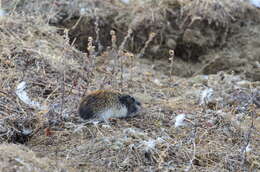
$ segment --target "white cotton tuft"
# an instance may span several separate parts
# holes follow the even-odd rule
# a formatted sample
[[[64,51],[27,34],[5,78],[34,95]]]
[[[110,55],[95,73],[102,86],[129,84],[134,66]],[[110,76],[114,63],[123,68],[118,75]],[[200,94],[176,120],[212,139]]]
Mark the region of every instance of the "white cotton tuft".
[[[212,97],[213,93],[213,89],[212,88],[208,88],[204,90],[203,90],[200,96],[200,103],[198,104],[203,105],[207,104],[211,97]]]
[[[86,15],[88,13],[88,9],[86,8],[80,8],[80,15],[83,16],[81,15]]]
[[[252,149],[250,144],[248,144],[245,150],[245,152],[251,152]]]
[[[155,148],[157,144],[159,144],[165,142],[164,139],[163,139],[159,137],[160,138],[154,139],[149,139],[147,142],[146,140],[142,141],[140,145],[138,146],[143,150],[146,152],[157,149]]]
[[[142,144],[144,150],[146,151],[153,150],[155,148],[156,144],[156,140],[151,139],[147,141],[143,141]]]
[[[108,129],[112,127],[109,125],[105,125],[107,124],[103,125],[102,124],[102,128]]]
[[[32,101],[28,96],[26,91],[24,90],[26,87],[26,83],[27,82],[23,81],[22,82],[18,84],[15,92],[16,94],[19,98],[21,100],[26,104],[33,108],[42,110],[46,110],[48,108],[45,106],[41,106],[39,102]]]
[[[184,120],[186,115],[184,114],[178,114],[180,115],[176,116],[175,121],[175,126],[176,128],[180,126],[184,126],[185,125]]]
[[[101,121],[94,120],[90,122],[93,123],[94,126],[97,126],[100,122]]]
[[[84,124],[80,124],[82,125],[79,125],[75,128],[73,132],[75,132],[73,133],[82,132],[83,128],[85,128]]]
[[[161,81],[159,79],[155,78],[153,81],[156,85],[161,86],[162,86]]]

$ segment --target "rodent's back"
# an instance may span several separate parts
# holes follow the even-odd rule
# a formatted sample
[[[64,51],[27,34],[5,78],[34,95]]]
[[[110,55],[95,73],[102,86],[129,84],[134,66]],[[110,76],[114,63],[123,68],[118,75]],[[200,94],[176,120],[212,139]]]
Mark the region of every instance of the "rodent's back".
[[[119,101],[118,97],[120,96],[120,93],[111,91],[104,90],[100,90],[91,93],[85,97],[82,98],[79,108],[79,114],[81,118],[86,119],[95,118],[97,114],[105,110],[109,107],[115,106]]]

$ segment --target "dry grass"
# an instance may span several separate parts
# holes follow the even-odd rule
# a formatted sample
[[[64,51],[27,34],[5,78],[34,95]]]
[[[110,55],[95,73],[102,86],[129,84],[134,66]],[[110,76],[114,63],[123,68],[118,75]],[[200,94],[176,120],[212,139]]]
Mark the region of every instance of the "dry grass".
[[[259,27],[251,28],[252,25],[259,23],[259,11],[254,8],[247,3],[234,0],[224,1],[206,1],[208,0],[184,1],[177,0],[171,1],[167,0],[159,1],[132,1],[127,5],[117,1],[108,2],[94,1],[79,1],[76,3],[64,3],[60,2],[60,5],[56,5],[54,9],[59,12],[54,16],[56,22],[51,22],[57,26],[69,28],[69,35],[76,46],[82,51],[87,51],[86,46],[90,35],[93,39],[93,43],[96,47],[98,53],[104,51],[108,46],[112,47],[110,31],[115,30],[117,37],[116,46],[124,45],[121,49],[137,54],[143,54],[142,57],[153,59],[162,59],[167,60],[169,55],[169,49],[174,49],[176,57],[177,57],[173,65],[175,75],[187,77],[197,73],[208,63],[209,67],[201,72],[207,74],[222,70],[230,71],[235,70],[241,72],[240,65],[240,56],[251,56],[251,50],[241,49],[241,45],[232,50],[233,45],[240,41],[241,34],[244,30],[248,34],[248,30],[259,30]],[[146,47],[144,55],[142,51],[152,32],[156,34],[147,47]],[[254,60],[248,59],[241,63],[250,64],[247,68],[254,68]],[[221,60],[214,60],[220,51],[222,51]],[[259,77],[259,74],[251,74],[250,78]],[[255,34],[254,39],[258,40],[259,35]],[[169,67],[164,70],[169,73]],[[250,74],[250,69],[245,70]],[[258,58],[255,54],[253,59]],[[76,11],[71,14],[71,10]],[[230,53],[232,57],[227,57]],[[211,65],[215,66],[211,70]],[[232,61],[238,61],[236,64]],[[123,40],[127,37],[127,41]],[[255,68],[253,73],[256,72]]]
[[[34,121],[40,120],[45,112],[38,111],[40,109],[30,109],[23,103],[18,100],[15,91],[17,85],[23,81],[27,82],[27,88],[34,88],[29,92],[29,97],[37,96],[32,99],[48,106],[52,110],[51,106],[56,104],[60,97],[58,93],[61,89],[60,85],[64,71],[69,71],[73,74],[67,79],[76,78],[81,78],[86,81],[88,77],[87,75],[83,74],[82,69],[79,64],[84,60],[87,60],[84,54],[80,53],[72,47],[66,45],[67,43],[63,38],[56,33],[56,29],[45,24],[41,18],[21,17],[15,15],[1,19],[1,62],[1,88],[2,101],[1,102],[1,108],[3,112],[2,122],[4,126],[9,126],[12,130],[10,131],[3,129],[9,139],[10,135],[15,135],[22,131],[24,127],[29,130],[37,128]],[[4,118],[12,116],[11,121],[18,120],[16,125],[11,123]],[[74,85],[67,85],[72,90]],[[26,123],[26,126],[20,126],[18,125]],[[32,119],[32,123],[27,121]]]
[[[1,144],[0,147],[1,154],[0,157],[1,160],[0,165],[0,170],[3,172],[18,171],[25,172],[46,171],[54,171],[56,172],[64,170],[64,171],[71,170],[72,172],[72,169],[65,169],[65,165],[60,162],[59,161],[60,165],[46,158],[40,158],[36,156],[34,152],[30,150],[26,147],[21,145],[9,144]]]
[[[189,1],[179,0],[179,2],[182,8],[181,9],[181,13],[184,18],[184,25],[185,23],[189,26],[191,26],[196,20],[209,22],[208,23],[208,24],[212,24],[217,26],[217,27],[221,26],[222,27],[228,27],[230,26],[230,22],[234,22],[237,18],[244,17],[244,14],[247,7],[245,6],[245,2],[241,1],[231,0],[224,1],[220,0],[221,1],[215,0],[210,1],[208,0],[199,0]]]
[[[222,171],[256,171],[260,169],[259,134],[260,127],[259,114],[259,82],[249,82],[238,76],[222,73],[207,76],[201,75],[188,79],[167,75],[155,68],[155,64],[149,60],[136,58],[144,54],[153,41],[155,35],[148,37],[138,53],[134,54],[125,50],[125,43],[136,33],[129,30],[127,37],[119,38],[117,32],[111,32],[111,48],[101,53],[96,49],[93,37],[88,38],[88,44],[84,44],[89,54],[82,53],[69,44],[68,31],[61,36],[57,32],[57,27],[49,26],[40,15],[35,17],[21,16],[13,12],[12,16],[5,16],[1,21],[0,30],[1,36],[0,73],[0,125],[1,143],[5,142],[24,143],[27,147],[8,144],[0,145],[2,168],[29,171],[46,171],[61,170],[59,163],[67,165],[63,167],[68,171],[74,171],[75,169],[95,171],[107,171],[111,169],[115,171]],[[131,94],[140,99],[143,104],[143,110],[138,117],[125,120],[118,120],[112,119],[109,124],[85,125],[79,118],[77,114],[77,108],[80,97],[88,91],[101,88],[114,89]],[[21,100],[16,93],[17,85],[24,80],[28,86],[24,89],[32,100],[48,108],[38,109]],[[182,4],[184,14],[189,13],[188,17],[196,15],[186,11],[193,9],[196,13],[198,9],[192,8],[198,1],[187,3],[183,1],[163,1],[162,4],[168,3],[174,6],[177,2]],[[181,127],[175,127],[175,117],[180,114],[185,114],[185,118]],[[201,5],[213,8],[217,1],[208,2],[202,0]],[[226,8],[219,12],[229,18],[232,12]],[[215,20],[209,13],[205,12],[200,17]],[[175,58],[169,63],[162,63],[170,68],[174,68]],[[99,33],[98,28],[103,26],[95,25],[95,33]],[[120,47],[116,44],[120,39],[124,40]],[[144,4],[152,7],[153,3]],[[174,58],[172,53],[168,57]],[[175,74],[173,69],[170,74]]]

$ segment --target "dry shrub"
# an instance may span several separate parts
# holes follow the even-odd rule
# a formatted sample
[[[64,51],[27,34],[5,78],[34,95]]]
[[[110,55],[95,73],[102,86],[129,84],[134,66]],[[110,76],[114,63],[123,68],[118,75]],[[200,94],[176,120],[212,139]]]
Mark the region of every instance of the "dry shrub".
[[[58,165],[56,161],[52,161],[46,158],[41,158],[37,157],[35,153],[26,147],[21,145],[9,144],[0,144],[0,149],[1,153],[0,158],[1,159],[0,164],[0,171],[3,172],[17,171],[24,172],[36,172],[34,171],[43,172],[49,172],[54,171],[52,172],[64,171],[68,171],[64,169],[66,165],[59,163]]]
[[[95,30],[95,21],[99,24],[100,33],[99,37],[102,45],[108,46],[111,42],[109,33],[111,29],[115,29],[118,33],[119,42],[123,41],[124,34],[130,29],[134,30],[133,38],[127,45],[127,49],[136,53],[140,51],[145,42],[148,38],[151,32],[157,33],[156,39],[153,42],[147,55],[160,55],[160,58],[166,58],[169,49],[175,49],[177,45],[182,43],[182,35],[186,28],[194,27],[191,25],[200,26],[199,30],[209,30],[208,33],[213,29],[214,34],[219,34],[218,29],[223,34],[224,30],[232,27],[232,22],[245,20],[256,15],[247,15],[247,13],[254,11],[245,1],[227,0],[214,1],[204,0],[187,1],[181,0],[149,0],[145,1],[135,0],[129,2],[129,4],[125,4],[118,0],[114,1],[102,1],[98,0],[90,1],[83,1],[79,0],[74,2],[65,1],[57,2],[52,1],[48,3],[46,1],[26,3],[21,4],[19,9],[29,14],[35,13],[23,10],[26,9],[36,8],[42,16],[47,16],[48,21],[59,26],[64,26],[70,29],[70,35],[72,39],[76,38],[76,42],[81,50],[86,51],[85,45],[89,36],[93,36],[97,37]],[[218,39],[214,39],[212,35],[208,35],[202,32],[201,39],[209,39],[210,45],[217,44]],[[180,56],[182,49],[176,50],[176,54]],[[208,45],[204,43],[203,48]]]
[[[191,1],[179,0],[178,2],[180,3],[181,7],[181,14],[184,19],[184,21],[182,21],[190,26],[196,21],[196,20],[208,22],[209,26],[211,23],[217,27],[221,26],[222,27],[229,27],[231,22],[233,22],[238,18],[242,18],[240,17],[245,16],[246,9],[245,2],[241,1],[233,0],[195,0]]]
[[[62,36],[57,35],[57,28],[50,26],[39,16],[36,17],[34,16],[19,17],[19,13],[9,17],[5,17],[1,19],[1,34],[2,38],[0,44],[2,45],[1,48],[2,56],[11,59],[15,59],[17,60],[22,57],[27,57],[28,59],[23,60],[32,60],[26,63],[31,63],[37,59],[41,60],[42,59],[48,62],[52,67],[58,71],[63,71],[65,68],[70,67],[75,69],[81,66],[73,59],[80,58],[77,56],[84,57],[78,53],[76,49],[70,48]],[[78,59],[82,61],[84,59]],[[19,66],[19,63],[16,65]]]
[[[173,68],[175,69],[174,74],[180,76],[191,76],[199,70],[205,64],[214,59],[216,53],[221,52],[226,45],[232,46],[241,39],[239,32],[252,24],[256,24],[259,19],[259,12],[245,1],[227,0],[214,1],[204,0],[187,1],[179,0],[164,0],[160,1],[156,0],[141,1],[137,0],[130,1],[129,4],[125,4],[118,0],[114,1],[102,1],[98,0],[92,1],[80,1],[68,3],[61,1],[59,5],[52,7],[59,12],[51,17],[50,22],[53,18],[56,22],[51,23],[57,26],[68,28],[69,32],[70,41],[75,43],[77,48],[84,52],[87,51],[86,46],[89,36],[93,37],[95,47],[99,53],[105,51],[108,46],[112,47],[110,31],[115,30],[117,38],[117,47],[125,41],[123,49],[139,55],[148,40],[151,33],[157,34],[147,47],[143,57],[157,59],[167,59],[169,56],[169,49],[174,49],[176,58]],[[212,73],[222,70],[228,70],[230,64],[227,58],[222,58],[223,62],[228,65],[224,69],[217,66],[215,71],[209,71]],[[132,33],[126,42],[124,39],[129,32],[130,29]],[[236,63],[231,69],[236,71],[239,67]],[[236,53],[236,50],[232,51],[228,47],[227,49],[232,55]],[[164,70],[168,71],[166,65]],[[183,64],[183,60],[188,63]],[[202,58],[205,56],[210,59]],[[250,62],[255,63],[248,58]],[[215,64],[213,61],[209,64]],[[182,70],[184,68],[189,70]],[[248,32],[244,37],[249,34]]]
[[[192,81],[164,74],[160,71],[155,69],[152,62],[138,59],[135,55],[126,51],[124,46],[113,45],[110,49],[98,56],[93,43],[95,39],[87,37],[89,42],[83,44],[85,49],[89,49],[89,56],[76,50],[69,43],[67,32],[62,36],[57,33],[57,28],[50,26],[40,17],[17,16],[14,12],[13,16],[6,16],[0,26],[1,64],[0,107],[1,143],[5,141],[27,143],[27,146],[50,160],[45,163],[26,148],[19,148],[15,145],[3,146],[4,158],[0,158],[11,168],[17,164],[29,167],[32,163],[41,170],[59,170],[59,166],[53,167],[54,162],[60,159],[67,164],[83,170],[104,171],[108,169],[130,171],[185,171],[247,171],[259,169],[259,149],[257,127],[259,128],[258,109],[251,104],[255,102],[259,104],[259,91],[254,92],[257,96],[252,99],[250,89],[253,84],[248,81],[243,83],[249,84],[245,91],[235,94],[234,89],[240,79],[230,75],[218,76],[200,76]],[[185,15],[178,15],[182,3],[183,12],[188,16],[187,25],[189,20],[194,20],[192,10],[199,11],[195,6],[195,2],[200,2],[204,5],[197,8],[213,8],[215,1],[186,1],[171,1],[150,1],[146,4],[135,1],[136,5],[130,5],[128,11],[126,6],[116,6],[115,9],[120,7],[122,18],[117,18],[118,23],[125,20],[129,23],[133,22],[134,37],[141,41],[136,46],[141,50],[152,43],[159,44],[158,38],[167,39],[167,35],[176,34],[176,41],[184,31],[178,27]],[[135,94],[142,100],[144,109],[137,118],[122,120],[111,120],[110,124],[86,125],[77,123],[76,111],[79,98],[87,91],[99,88],[109,88],[121,90],[130,94]],[[26,90],[30,98],[48,107],[47,111],[33,108],[19,99],[15,93],[16,86],[24,80],[28,85]],[[202,107],[198,105],[199,92],[206,87],[212,87],[216,94],[213,99],[218,99]],[[180,127],[175,127],[175,116],[185,113],[184,125]],[[225,27],[225,23],[231,19],[226,13],[231,14],[228,9],[221,9]],[[111,34],[113,38],[110,44],[115,44],[119,39],[128,40],[133,39]],[[114,24],[116,32],[112,32],[103,25],[98,26],[109,33],[120,33],[120,26]],[[152,29],[158,37],[149,42],[148,38]],[[199,16],[203,21],[210,13],[206,12]],[[95,25],[86,22],[87,26],[97,29]],[[225,102],[224,95],[231,99],[230,103]],[[157,22],[166,18],[166,25]],[[142,30],[142,22],[149,27],[143,27],[149,31]],[[125,25],[122,30],[129,31],[129,26]],[[237,107],[241,106],[246,111],[238,111]],[[214,22],[220,22],[213,17],[209,21]],[[80,25],[81,29],[90,28]],[[106,2],[100,6],[111,4]],[[156,7],[155,2],[161,4]],[[30,161],[29,156],[34,158]],[[18,153],[23,154],[22,158]]]
[[[47,122],[46,117],[56,119],[49,119],[49,121],[59,121],[62,110],[66,111],[66,107],[63,107],[64,102],[69,101],[75,102],[74,106],[76,106],[75,97],[69,96],[65,101],[63,98],[66,93],[82,94],[85,91],[77,91],[76,88],[79,80],[79,85],[84,84],[83,90],[90,81],[91,70],[88,66],[88,57],[68,44],[68,39],[66,35],[63,37],[57,34],[57,28],[50,26],[39,16],[21,16],[17,13],[12,15],[1,18],[0,31],[1,36],[0,45],[1,49],[0,58],[1,63],[0,66],[1,73],[0,78],[1,82],[0,87],[1,100],[0,104],[1,122],[1,143],[5,140],[12,142],[17,142],[24,143]],[[28,103],[20,100],[17,95],[17,85],[23,81],[26,83],[25,91],[32,100],[38,102],[43,106],[49,107],[47,109],[28,106]],[[61,86],[66,83],[66,89]]]

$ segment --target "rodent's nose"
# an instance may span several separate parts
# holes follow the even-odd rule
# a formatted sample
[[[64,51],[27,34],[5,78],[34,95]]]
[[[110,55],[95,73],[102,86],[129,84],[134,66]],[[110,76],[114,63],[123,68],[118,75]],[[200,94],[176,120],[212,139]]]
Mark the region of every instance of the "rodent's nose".
[[[141,106],[141,103],[137,101],[136,100],[136,104],[139,106]]]

